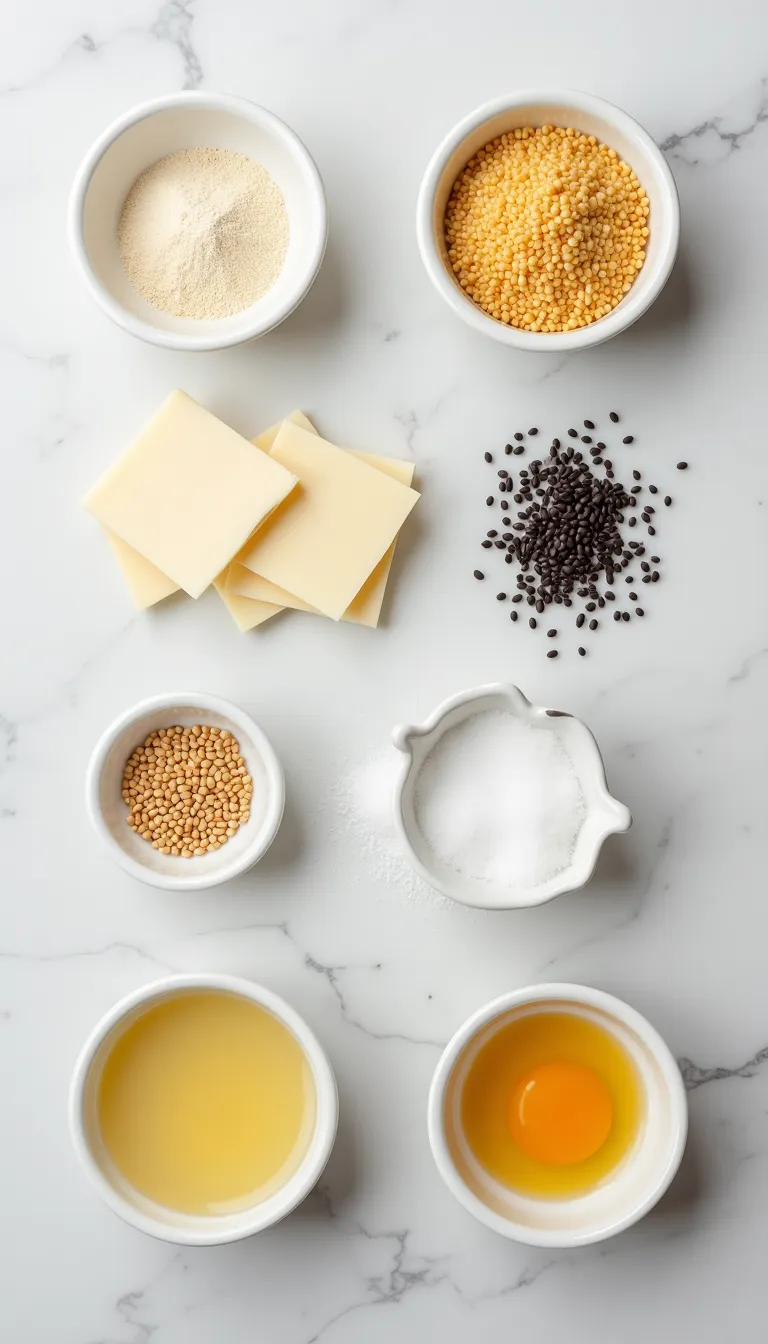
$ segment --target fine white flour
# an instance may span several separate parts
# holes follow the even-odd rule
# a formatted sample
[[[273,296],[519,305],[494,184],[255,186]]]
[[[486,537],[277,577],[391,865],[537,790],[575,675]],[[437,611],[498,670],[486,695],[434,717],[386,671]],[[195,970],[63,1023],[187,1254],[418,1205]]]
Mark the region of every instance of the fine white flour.
[[[571,759],[554,731],[532,727],[504,710],[479,712],[446,732],[427,756],[416,783],[415,808],[417,824],[434,855],[459,874],[506,888],[533,888],[549,880],[569,864],[585,814],[584,797]]]
[[[243,154],[223,149],[194,148],[176,151],[159,160],[140,175],[124,203],[118,226],[118,242],[122,264],[132,284],[151,306],[181,318],[218,319],[243,311],[266,293],[275,282],[283,266],[289,241],[289,220],[282,194],[263,166]]]

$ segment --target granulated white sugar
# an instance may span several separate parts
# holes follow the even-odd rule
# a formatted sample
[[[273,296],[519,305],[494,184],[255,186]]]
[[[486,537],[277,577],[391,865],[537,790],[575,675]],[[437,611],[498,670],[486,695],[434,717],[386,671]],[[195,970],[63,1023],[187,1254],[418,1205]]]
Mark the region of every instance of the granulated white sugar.
[[[446,866],[467,877],[508,889],[531,889],[547,881],[568,866],[585,816],[585,802],[573,763],[558,736],[549,729],[530,726],[507,711],[478,712],[446,732],[428,754],[415,785],[415,811],[417,823],[430,849]]]
[[[336,821],[335,829],[349,846],[358,850],[364,858],[366,869],[376,884],[394,891],[409,903],[448,906],[454,905],[420,879],[409,864],[394,825],[393,798],[395,783],[402,759],[393,747],[360,762],[341,777],[331,793]]]

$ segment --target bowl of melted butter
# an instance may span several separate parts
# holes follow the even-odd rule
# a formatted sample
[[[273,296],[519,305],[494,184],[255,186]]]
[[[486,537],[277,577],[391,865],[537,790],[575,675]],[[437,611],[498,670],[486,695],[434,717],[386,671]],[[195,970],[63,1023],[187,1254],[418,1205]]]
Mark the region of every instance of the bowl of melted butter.
[[[555,984],[516,990],[483,1007],[459,1029],[439,1061],[430,1092],[428,1112],[429,1139],[438,1170],[455,1197],[479,1220],[506,1237],[535,1246],[568,1247],[604,1240],[638,1221],[659,1200],[678,1170],[688,1132],[685,1088],[674,1057],[653,1027],[630,1006],[604,992],[577,985]]]
[[[107,1204],[126,1221],[156,1237],[182,1244],[214,1244],[240,1239],[275,1224],[300,1203],[316,1183],[330,1155],[337,1129],[338,1103],[334,1075],[322,1047],[298,1013],[272,992],[248,981],[222,975],[175,976],[147,986],[120,1002],[94,1029],[76,1065],[71,1091],[70,1124],[74,1146],[87,1174]]]

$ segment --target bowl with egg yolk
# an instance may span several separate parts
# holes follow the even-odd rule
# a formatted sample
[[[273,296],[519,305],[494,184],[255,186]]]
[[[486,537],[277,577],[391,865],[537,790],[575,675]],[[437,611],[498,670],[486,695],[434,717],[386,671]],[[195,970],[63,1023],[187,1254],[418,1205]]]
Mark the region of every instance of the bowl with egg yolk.
[[[608,1239],[640,1219],[659,1200],[678,1170],[687,1135],[686,1093],[675,1059],[658,1033],[637,1011],[609,994],[581,985],[550,984],[512,991],[480,1009],[455,1034],[437,1065],[428,1100],[429,1141],[439,1172],[458,1201],[481,1222],[510,1239],[541,1247],[571,1247]]]

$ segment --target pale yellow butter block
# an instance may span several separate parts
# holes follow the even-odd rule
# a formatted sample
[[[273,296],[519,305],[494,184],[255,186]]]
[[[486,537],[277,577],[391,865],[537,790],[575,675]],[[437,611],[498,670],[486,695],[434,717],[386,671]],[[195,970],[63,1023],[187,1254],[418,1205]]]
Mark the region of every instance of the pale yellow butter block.
[[[214,586],[216,590],[240,631],[244,633],[262,624],[283,610],[282,606],[241,596],[228,589],[225,572],[214,580]]]
[[[182,392],[174,391],[127,452],[94,486],[83,503],[101,524],[119,536],[192,597],[198,597],[226,567],[228,563],[296,485],[296,476],[275,458],[254,450],[251,444]]]
[[[266,453],[270,452],[279,431],[284,421],[281,420],[256,436],[250,441]],[[317,430],[305,414],[299,410],[294,410],[285,419],[313,434],[317,434]]]
[[[179,586],[141,554],[105,527],[104,532],[123,575],[131,597],[137,609],[144,610],[156,604],[175,592],[179,591]]]
[[[283,422],[272,446],[270,457],[302,480],[288,508],[282,509],[237,556],[238,562],[332,618],[340,619],[391,545],[419,497],[416,492],[327,441],[290,422]]]
[[[379,621],[396,544],[395,540],[343,615],[342,620],[375,628]],[[235,562],[229,568],[227,582],[230,592],[261,600],[278,603],[285,607],[310,612],[315,611],[311,606]],[[356,452],[354,455],[407,486],[411,485],[415,470],[413,463]],[[279,426],[274,426],[275,436]]]
[[[285,608],[318,614],[317,610],[285,590],[249,570],[235,560],[229,567],[226,580],[227,591],[231,594],[277,604]]]

